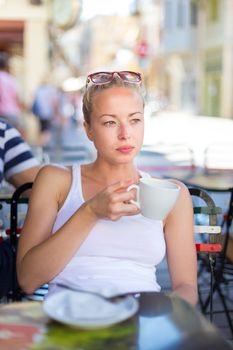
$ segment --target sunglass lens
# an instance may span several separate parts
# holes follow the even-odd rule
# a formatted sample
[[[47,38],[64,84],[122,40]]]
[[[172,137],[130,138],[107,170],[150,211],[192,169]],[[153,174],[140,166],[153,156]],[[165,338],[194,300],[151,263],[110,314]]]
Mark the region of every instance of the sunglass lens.
[[[92,82],[96,84],[103,84],[107,83],[112,80],[111,79],[112,74],[107,72],[103,72],[101,73],[97,73],[92,75],[91,78]]]
[[[119,73],[119,74],[124,81],[132,82],[133,83],[137,83],[141,82],[141,78],[140,74],[139,74],[135,72],[127,71],[123,71]]]

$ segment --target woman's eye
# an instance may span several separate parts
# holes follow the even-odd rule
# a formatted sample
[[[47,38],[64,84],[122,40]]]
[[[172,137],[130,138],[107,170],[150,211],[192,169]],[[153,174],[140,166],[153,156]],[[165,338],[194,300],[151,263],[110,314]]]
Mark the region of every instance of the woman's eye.
[[[132,124],[136,124],[142,121],[140,120],[142,119],[136,118],[132,119],[131,122]]]
[[[106,121],[108,122],[104,122],[104,125],[108,127],[113,126],[115,123],[115,121]]]

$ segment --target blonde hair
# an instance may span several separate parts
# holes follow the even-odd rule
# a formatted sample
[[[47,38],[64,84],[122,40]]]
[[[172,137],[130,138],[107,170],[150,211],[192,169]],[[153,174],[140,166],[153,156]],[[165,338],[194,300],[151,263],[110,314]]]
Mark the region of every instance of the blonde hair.
[[[113,77],[113,79],[110,83],[98,85],[97,84],[93,84],[89,87],[87,87],[83,96],[83,108],[82,106],[84,119],[87,124],[91,124],[91,115],[93,108],[93,97],[98,93],[104,90],[106,90],[116,86],[117,87],[125,87],[130,88],[138,92],[138,93],[141,97],[143,101],[143,107],[144,105],[144,97],[145,93],[142,84],[135,84],[126,82],[116,76],[117,77]]]

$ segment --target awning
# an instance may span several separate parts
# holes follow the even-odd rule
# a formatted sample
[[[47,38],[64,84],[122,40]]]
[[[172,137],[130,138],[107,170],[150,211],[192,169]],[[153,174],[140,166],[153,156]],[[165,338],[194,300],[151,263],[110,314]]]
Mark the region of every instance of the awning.
[[[12,43],[23,43],[24,25],[24,21],[7,21],[1,20],[0,23],[0,44],[5,43],[9,44]]]

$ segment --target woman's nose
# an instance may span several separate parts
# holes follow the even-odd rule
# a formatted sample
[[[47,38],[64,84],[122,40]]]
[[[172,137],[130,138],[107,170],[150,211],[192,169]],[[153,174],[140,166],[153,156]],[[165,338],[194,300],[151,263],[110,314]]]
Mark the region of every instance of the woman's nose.
[[[118,137],[121,139],[129,139],[130,137],[130,130],[129,126],[125,125],[121,125],[119,126],[119,130]]]

